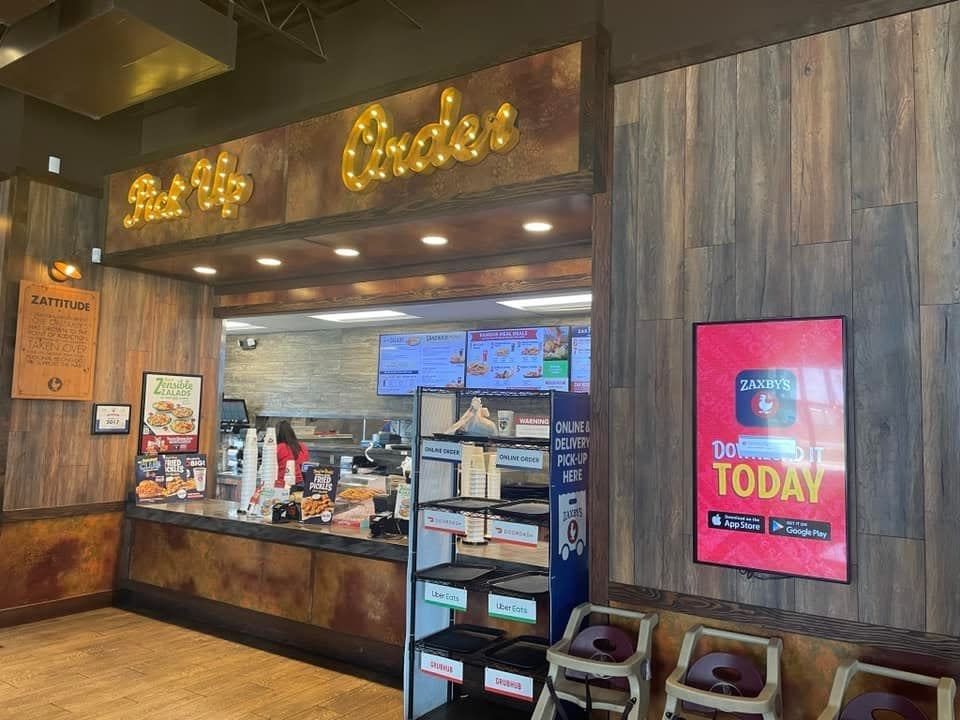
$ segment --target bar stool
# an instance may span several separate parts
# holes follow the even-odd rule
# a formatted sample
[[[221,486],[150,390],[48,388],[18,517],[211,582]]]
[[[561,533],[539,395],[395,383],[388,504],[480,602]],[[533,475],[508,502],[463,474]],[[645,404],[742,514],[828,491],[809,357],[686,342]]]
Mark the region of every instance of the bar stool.
[[[647,717],[650,692],[650,672],[649,661],[652,644],[652,633],[659,620],[658,615],[584,603],[574,609],[561,639],[547,650],[549,666],[547,682],[540,695],[530,720],[554,720],[555,714],[562,714],[557,701],[566,701],[585,709],[590,708],[619,714],[616,720],[642,720]],[[628,637],[630,654],[618,661],[624,647],[615,640],[623,631],[607,626],[592,626],[581,631],[581,626],[588,615],[595,613],[639,622],[636,645]],[[597,641],[592,656],[580,656],[576,645],[592,642]],[[615,631],[609,634],[617,645],[615,650],[604,644],[605,631]]]
[[[956,691],[956,683],[952,678],[944,677],[938,678],[911,673],[881,666],[852,661],[843,664],[836,671],[828,705],[820,715],[818,720],[872,720],[875,711],[886,710],[895,712],[909,720],[926,720],[925,715],[910,701],[902,696],[883,692],[869,692],[858,696],[843,707],[844,697],[855,675],[863,673],[929,687],[936,688],[937,704],[937,720],[954,720],[954,706]]]
[[[765,720],[779,720],[782,716],[782,700],[780,682],[780,663],[782,651],[782,641],[778,638],[767,638],[710,628],[698,624],[685,634],[677,666],[666,681],[666,701],[663,720],[680,720],[679,705],[683,702],[683,717],[689,717],[689,712],[708,713],[716,717],[718,712],[735,715],[741,718],[749,716],[759,717]],[[765,683],[756,696],[748,697],[718,693],[692,686],[688,684],[691,659],[698,642],[705,637],[715,638],[766,647]],[[718,677],[718,685],[729,687],[733,684]]]

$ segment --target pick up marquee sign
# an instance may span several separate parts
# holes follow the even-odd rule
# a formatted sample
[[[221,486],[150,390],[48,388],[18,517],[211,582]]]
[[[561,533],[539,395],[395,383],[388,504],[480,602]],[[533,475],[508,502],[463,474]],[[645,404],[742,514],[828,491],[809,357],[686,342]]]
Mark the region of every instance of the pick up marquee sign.
[[[595,52],[592,41],[583,41],[366,103],[111,174],[107,180],[108,209],[106,250],[108,254],[230,233],[308,222],[396,205],[404,206],[486,192],[504,185],[532,185],[549,179],[593,172],[594,108],[599,99],[583,95],[586,77],[593,89]],[[428,179],[444,169],[443,180]]]
[[[849,583],[845,323],[842,317],[700,324],[694,326],[695,558],[697,562],[786,575]]]

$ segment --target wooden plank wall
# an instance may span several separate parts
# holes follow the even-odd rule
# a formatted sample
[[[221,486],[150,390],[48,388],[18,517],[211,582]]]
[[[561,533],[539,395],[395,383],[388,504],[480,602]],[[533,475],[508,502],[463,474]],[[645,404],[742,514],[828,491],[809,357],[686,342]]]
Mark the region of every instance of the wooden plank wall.
[[[609,577],[612,582],[951,636],[960,635],[960,561],[955,551],[960,539],[960,241],[960,5],[957,1],[616,86],[609,332],[605,344],[609,395],[599,403],[610,426],[621,429],[610,437]],[[853,563],[851,586],[801,580],[749,580],[730,570],[692,564],[690,336],[693,321],[846,314],[851,322]]]
[[[91,436],[90,431],[92,405],[84,402],[9,400],[10,369],[16,326],[17,287],[21,279],[49,282],[46,263],[79,247],[85,255],[100,239],[101,200],[19,177],[13,194],[14,218],[10,240],[5,245],[2,291],[5,302],[2,363],[5,403],[9,403],[9,435],[5,461],[6,479],[2,501],[3,511],[121,501],[132,486],[132,460],[137,448],[136,416],[139,410],[142,373],[147,370],[200,373],[205,375],[201,448],[213,456],[216,442],[217,386],[220,321],[213,318],[213,293],[209,287],[84,263],[84,277],[73,286],[101,291],[101,311],[94,394],[95,402],[131,403],[135,419],[129,436]]]

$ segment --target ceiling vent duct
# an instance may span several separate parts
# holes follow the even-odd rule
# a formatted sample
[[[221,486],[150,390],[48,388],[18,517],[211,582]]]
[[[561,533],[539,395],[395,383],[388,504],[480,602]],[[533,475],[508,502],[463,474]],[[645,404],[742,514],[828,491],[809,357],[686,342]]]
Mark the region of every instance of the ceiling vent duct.
[[[12,24],[0,38],[0,84],[92,118],[101,117],[233,69],[236,56],[237,22],[198,0],[59,0]]]

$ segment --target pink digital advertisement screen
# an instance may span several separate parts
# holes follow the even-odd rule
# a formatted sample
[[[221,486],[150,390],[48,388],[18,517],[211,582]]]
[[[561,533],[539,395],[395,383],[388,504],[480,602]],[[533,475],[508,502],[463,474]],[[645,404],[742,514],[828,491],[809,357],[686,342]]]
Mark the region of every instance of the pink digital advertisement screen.
[[[847,429],[845,347],[845,325],[843,317],[700,324],[694,325],[694,388],[695,558],[697,562],[793,576],[849,583],[847,484]]]

